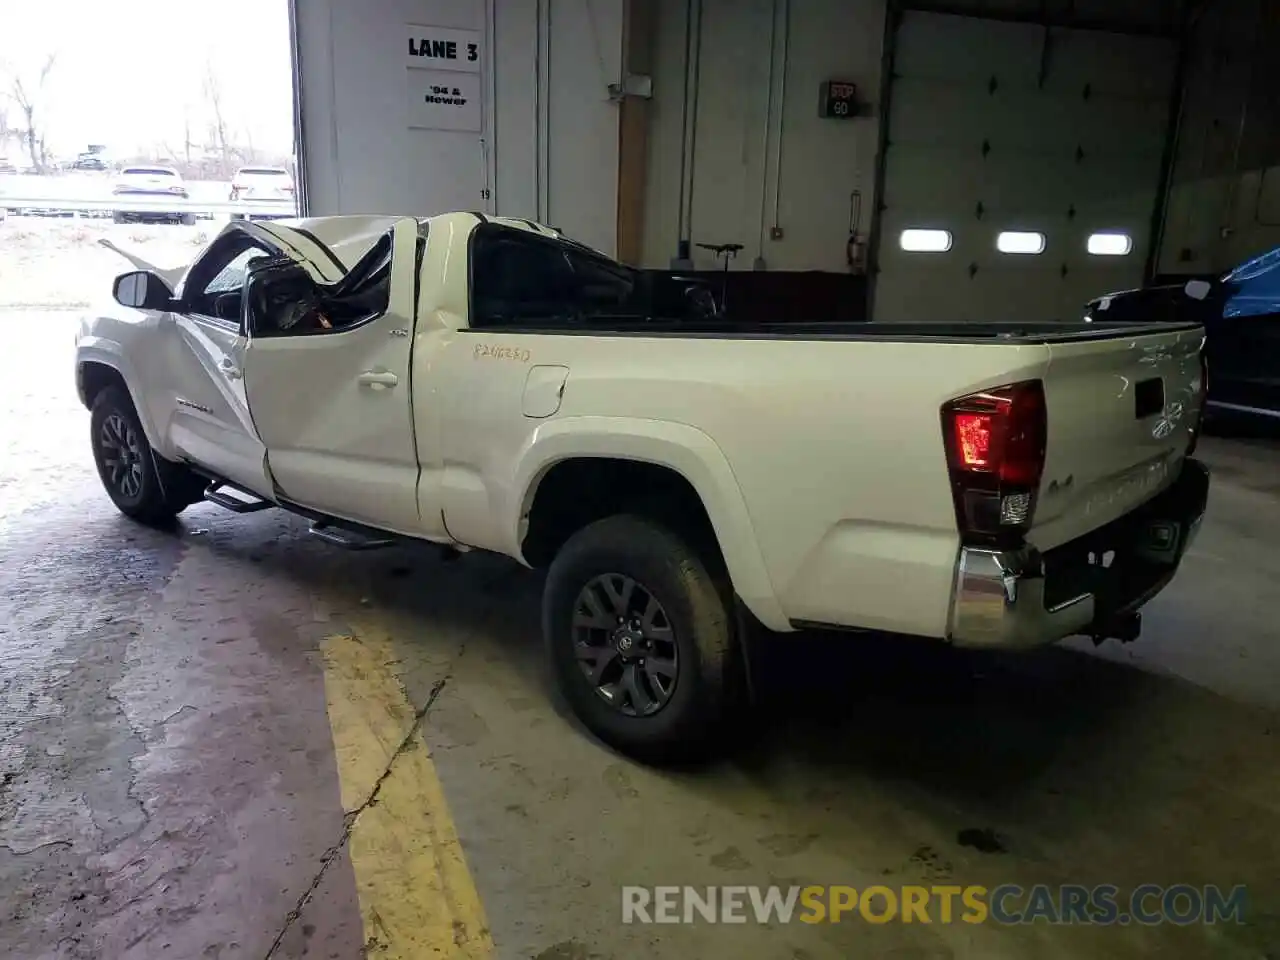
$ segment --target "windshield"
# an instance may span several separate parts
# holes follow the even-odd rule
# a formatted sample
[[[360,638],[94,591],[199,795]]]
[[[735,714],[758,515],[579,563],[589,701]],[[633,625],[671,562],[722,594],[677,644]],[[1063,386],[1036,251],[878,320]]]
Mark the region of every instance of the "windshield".
[[[124,175],[133,175],[154,176],[173,177],[177,176],[176,172],[163,168],[141,167],[130,167],[123,170]]]
[[[282,169],[268,168],[244,168],[240,171],[240,175],[247,176],[288,176],[288,172]]]

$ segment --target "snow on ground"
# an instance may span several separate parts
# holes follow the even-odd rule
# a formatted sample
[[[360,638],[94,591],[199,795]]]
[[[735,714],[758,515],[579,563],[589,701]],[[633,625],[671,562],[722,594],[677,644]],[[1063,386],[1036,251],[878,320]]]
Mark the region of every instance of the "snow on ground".
[[[121,273],[134,268],[118,254],[100,245],[103,238],[164,268],[187,264],[216,234],[223,224],[216,221],[200,221],[196,226],[120,224],[94,219],[24,217],[10,216],[0,222],[0,309],[27,308],[39,309],[84,308],[109,298],[113,279]]]

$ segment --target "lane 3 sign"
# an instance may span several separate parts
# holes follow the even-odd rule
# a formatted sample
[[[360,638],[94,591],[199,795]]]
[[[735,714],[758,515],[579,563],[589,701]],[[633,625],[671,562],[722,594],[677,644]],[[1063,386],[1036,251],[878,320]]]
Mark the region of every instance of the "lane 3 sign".
[[[413,68],[479,73],[481,69],[482,36],[479,31],[464,29],[407,24],[405,44],[406,67]]]
[[[409,128],[478,132],[482,130],[481,90],[482,33],[474,30],[407,24],[404,44],[407,87],[408,124]]]

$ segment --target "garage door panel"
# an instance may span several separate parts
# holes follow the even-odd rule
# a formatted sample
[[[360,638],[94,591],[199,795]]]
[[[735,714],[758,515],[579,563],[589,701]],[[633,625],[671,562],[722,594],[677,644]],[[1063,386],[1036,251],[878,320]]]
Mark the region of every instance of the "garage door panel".
[[[1074,166],[1071,161],[1060,156],[1025,153],[1006,155],[993,153],[984,167],[980,185],[980,197],[989,217],[1016,218],[1021,215],[1039,220],[1048,215],[1064,215],[1071,204],[1073,193],[1071,188]],[[1035,177],[1027,176],[1028,170],[1038,171]]]
[[[970,144],[976,153],[980,150],[984,139],[990,137],[998,108],[998,98],[988,95],[983,88],[971,85],[948,85],[944,82],[903,75],[895,84],[893,108],[890,114],[889,134],[890,142],[916,144]]]
[[[915,266],[914,279],[908,281],[906,272],[900,271],[891,276],[886,276],[886,282],[877,287],[877,305],[878,319],[891,320],[925,319],[932,321],[943,321],[975,318],[973,307],[967,298],[970,291],[967,269],[953,260],[943,264]]]
[[[967,153],[939,148],[903,152],[900,162],[886,172],[882,194],[886,208],[927,214],[963,212],[974,216],[980,201],[985,215],[1065,214],[1074,202],[1079,208],[1082,191],[1075,183],[1080,175],[1076,164],[1060,157],[1029,154],[992,155],[985,160]],[[1113,196],[1128,198],[1136,191],[1131,186],[1103,196],[1091,195],[1084,198],[1088,203],[1103,204]],[[1025,176],[1028,169],[1038,171],[1035,180]]]
[[[1162,106],[1138,101],[1104,100],[1086,102],[1082,100],[1064,104],[1060,114],[1062,126],[1070,129],[1074,140],[1083,150],[1086,156],[1160,156],[1163,147],[1168,118]]]
[[[907,12],[904,16],[895,55],[895,69],[903,75],[938,78],[947,81],[981,78],[984,82],[993,74],[1009,82],[1034,82],[1039,72],[1039,28],[1031,25],[978,20],[960,16]]]
[[[1122,161],[1114,161],[1104,166],[1099,164],[1085,164],[1069,173],[1073,204],[1078,211],[1117,210],[1141,209],[1144,215],[1149,217],[1156,194],[1155,185],[1158,179],[1159,163],[1154,161],[1129,159]]]
[[[1176,51],[1171,41],[1076,31],[1054,31],[1041,86],[1042,27],[916,12],[903,16],[898,33],[882,191],[883,206],[874,291],[876,319],[1076,319],[1084,302],[1104,291],[1140,284],[1167,127],[1167,99]],[[897,248],[903,228],[938,227],[951,231],[951,248],[943,254],[908,253]],[[995,242],[1002,229],[1044,233],[1046,249],[1036,256],[1000,253]],[[1129,254],[1116,257],[1093,256],[1086,251],[1090,234],[1105,231],[1123,232],[1133,240]]]
[[[989,150],[1004,151],[1033,148],[1039,152],[1074,151],[1078,138],[1071,124],[1044,123],[1027,126],[1028,115],[1055,117],[1075,108],[1078,98],[1051,97],[1033,87],[1003,88],[992,94],[983,86],[959,84],[948,86],[946,82],[903,75],[895,81],[889,128],[890,143],[920,145],[968,145],[977,153],[987,144]]]
[[[1170,54],[1170,42],[1161,38],[1102,33],[1098,31],[1053,30],[1049,51],[1051,69],[1046,79],[1046,88],[1081,93],[1087,85],[1094,97],[1105,97],[1111,95],[1163,103],[1167,100],[1173,81],[1175,63]]]

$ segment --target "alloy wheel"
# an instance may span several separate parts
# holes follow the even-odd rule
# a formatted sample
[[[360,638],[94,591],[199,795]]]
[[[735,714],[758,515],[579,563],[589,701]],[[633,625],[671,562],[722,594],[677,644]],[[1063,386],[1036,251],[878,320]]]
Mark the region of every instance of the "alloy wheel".
[[[575,654],[580,668],[598,696],[624,715],[635,717],[653,716],[668,703],[677,684],[679,663],[678,650],[673,626],[663,606],[651,592],[632,577],[615,572],[594,577],[581,590],[575,602],[572,625]]]
[[[143,483],[143,453],[138,435],[133,425],[129,423],[118,413],[111,413],[103,420],[99,438],[101,460],[109,485],[124,498],[132,500],[140,495]]]

